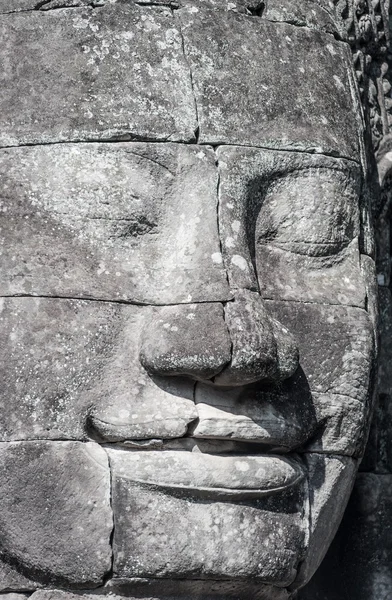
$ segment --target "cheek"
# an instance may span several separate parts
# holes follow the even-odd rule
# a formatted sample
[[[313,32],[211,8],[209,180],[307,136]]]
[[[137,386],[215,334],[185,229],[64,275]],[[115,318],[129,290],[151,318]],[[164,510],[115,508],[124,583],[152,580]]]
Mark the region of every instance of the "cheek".
[[[361,309],[350,307],[271,301],[265,301],[266,306],[271,315],[279,320],[292,332],[299,346],[300,362],[312,394],[314,408],[318,425],[316,434],[307,449],[314,451],[321,450],[337,454],[358,455],[364,447],[364,430],[371,400],[372,376],[375,355],[373,324],[368,313]]]
[[[0,384],[3,392],[2,417],[0,424],[0,441],[27,439],[87,439],[86,416],[95,417],[96,430],[94,436],[100,433],[111,439],[144,439],[154,437],[168,438],[183,435],[189,423],[197,417],[193,400],[193,384],[181,378],[150,378],[139,362],[139,340],[145,321],[151,318],[151,308],[104,302],[42,298],[15,298],[4,300],[0,320],[2,339],[0,350]]]

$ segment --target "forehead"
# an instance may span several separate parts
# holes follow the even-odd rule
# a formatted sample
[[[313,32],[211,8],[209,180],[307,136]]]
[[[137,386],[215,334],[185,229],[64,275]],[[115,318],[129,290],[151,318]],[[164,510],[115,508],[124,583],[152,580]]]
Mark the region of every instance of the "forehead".
[[[0,92],[0,144],[4,146],[44,142],[118,139],[127,136],[138,139],[190,142],[196,139],[205,144],[233,144],[316,151],[358,159],[358,109],[351,79],[351,54],[347,44],[336,41],[331,34],[255,16],[240,14],[198,2],[172,11],[166,7],[139,6],[132,3],[108,2],[104,7],[46,11],[29,11],[3,15],[0,23],[2,76]],[[280,20],[271,2],[271,19]]]

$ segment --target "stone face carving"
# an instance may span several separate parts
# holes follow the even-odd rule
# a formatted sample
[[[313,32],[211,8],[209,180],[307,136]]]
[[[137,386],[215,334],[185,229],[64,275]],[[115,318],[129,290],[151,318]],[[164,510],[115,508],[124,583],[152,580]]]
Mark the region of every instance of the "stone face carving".
[[[57,0],[0,2],[1,58],[0,119],[1,343],[0,498],[0,593],[34,592],[38,600],[114,595],[120,598],[287,600],[313,576],[340,522],[366,442],[374,390],[377,304],[370,199],[378,195],[370,176],[369,113],[363,114],[348,39],[334,7],[305,0],[293,8],[286,2],[255,3],[206,1],[160,2]]]

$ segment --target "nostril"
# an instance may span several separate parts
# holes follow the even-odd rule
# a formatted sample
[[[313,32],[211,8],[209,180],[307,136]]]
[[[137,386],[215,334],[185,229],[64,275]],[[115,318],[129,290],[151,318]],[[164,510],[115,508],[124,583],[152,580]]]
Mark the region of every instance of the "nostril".
[[[157,308],[153,318],[146,326],[143,332],[139,356],[141,364],[151,375],[170,376],[186,375],[199,380],[207,380],[217,375],[231,361],[231,341],[227,327],[224,320],[224,313],[222,303],[206,303],[202,304],[168,306]]]

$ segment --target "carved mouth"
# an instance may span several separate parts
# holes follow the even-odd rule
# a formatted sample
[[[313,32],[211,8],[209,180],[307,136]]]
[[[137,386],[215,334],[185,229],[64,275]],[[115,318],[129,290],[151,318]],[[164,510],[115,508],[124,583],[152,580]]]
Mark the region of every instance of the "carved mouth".
[[[129,451],[111,447],[108,451],[111,461],[117,474],[137,486],[153,488],[170,494],[203,497],[213,497],[217,499],[246,499],[259,498],[279,493],[299,484],[305,478],[305,470],[299,458],[294,455],[289,457],[276,455],[212,454],[175,450]]]

